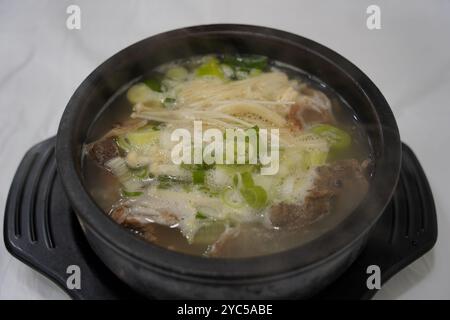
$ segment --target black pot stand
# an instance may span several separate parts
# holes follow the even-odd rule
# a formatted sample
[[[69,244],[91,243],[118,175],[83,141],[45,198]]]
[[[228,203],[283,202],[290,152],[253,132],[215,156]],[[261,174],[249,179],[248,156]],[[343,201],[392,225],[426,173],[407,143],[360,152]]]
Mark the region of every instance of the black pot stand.
[[[8,196],[5,215],[4,230],[5,245],[12,255],[51,279],[74,299],[131,299],[142,298],[120,280],[102,263],[89,246],[73,211],[65,195],[57,172],[54,152],[55,138],[51,138],[36,145],[27,152],[16,173]],[[313,298],[320,299],[370,299],[377,291],[368,289],[366,282],[369,276],[367,266],[375,265],[380,268],[382,284],[402,269],[420,257],[434,246],[437,238],[437,225],[435,207],[431,191],[424,173],[417,159],[409,147],[403,144],[402,149],[403,153],[402,166],[399,183],[392,199],[370,236],[367,244],[361,255],[340,278]],[[67,268],[73,264],[81,269],[81,289],[68,289],[66,282],[71,273]]]

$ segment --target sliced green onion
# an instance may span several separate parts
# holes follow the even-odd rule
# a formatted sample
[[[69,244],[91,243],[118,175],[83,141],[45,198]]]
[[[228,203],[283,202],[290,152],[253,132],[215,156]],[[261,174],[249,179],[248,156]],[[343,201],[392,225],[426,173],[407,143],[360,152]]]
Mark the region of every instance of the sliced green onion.
[[[240,191],[242,196],[248,204],[250,207],[258,209],[263,207],[266,205],[267,201],[267,194],[263,187],[257,186],[252,186],[254,187],[246,188],[241,188]]]
[[[220,236],[225,230],[225,226],[224,223],[220,222],[214,222],[201,227],[196,233],[192,242],[194,244],[206,245],[213,244]]]
[[[242,183],[245,188],[249,188],[254,186],[254,182],[252,176],[250,172],[243,172],[242,174],[241,172]]]
[[[134,149],[138,149],[142,147],[147,146],[158,141],[160,133],[158,128],[155,129],[155,126],[145,126],[134,131],[118,136],[115,140],[118,147],[124,151],[128,152]]]
[[[239,192],[232,188],[226,188],[221,194],[221,199],[225,205],[235,209],[239,209],[243,207],[244,207],[245,203],[242,198],[242,197]]]
[[[218,58],[210,58],[196,69],[196,75],[201,77],[204,76],[208,76],[217,77],[222,79],[224,78],[224,74],[217,59]]]
[[[144,192],[136,191],[127,191],[122,189],[121,194],[122,192],[122,196],[127,197],[137,197],[142,195],[143,193]]]
[[[176,102],[176,99],[175,98],[167,97],[163,100],[163,103],[164,107],[169,108],[174,106]]]
[[[148,168],[147,166],[144,167],[136,169],[131,169],[132,175],[140,179],[144,179],[148,177],[149,177],[149,173]]]
[[[131,146],[129,142],[123,134],[122,136],[120,136],[115,139],[116,143],[120,149],[127,152],[131,150],[132,147]]]
[[[174,185],[179,184],[184,185],[189,182],[178,177],[169,175],[161,175],[157,177],[158,184],[158,188],[162,189],[166,189]]]
[[[151,89],[152,90],[158,92],[162,92],[161,80],[160,82],[157,78],[150,78],[143,81],[145,85]]]
[[[326,139],[330,145],[330,147],[336,150],[341,150],[347,148],[351,143],[351,138],[349,134],[341,129],[328,124],[319,124],[311,128],[311,132],[312,132]]]
[[[267,57],[261,56],[251,56],[243,58],[243,62],[246,67],[248,68],[252,68],[256,69],[263,70],[267,67],[268,61]]]
[[[188,76],[188,72],[186,69],[186,68],[179,66],[169,69],[166,73],[166,77],[173,80],[177,81],[181,81],[187,78]]]
[[[327,160],[328,154],[328,152],[326,152],[319,150],[310,150],[304,157],[306,161],[308,169],[310,167],[320,166],[325,164]]]
[[[140,103],[144,103],[149,101],[155,99],[155,92],[148,87],[148,86],[143,83],[136,83],[128,89],[127,94],[127,99],[133,104]]]
[[[195,170],[192,172],[193,184],[204,184],[205,180],[205,171],[203,170]]]
[[[266,69],[268,63],[268,59],[264,56],[254,55],[246,55],[242,56],[234,55],[226,55],[223,59],[224,63],[237,68],[243,69],[243,71],[249,71],[252,69],[257,69],[262,70]]]
[[[150,130],[135,130],[137,131],[130,132],[125,135],[127,140],[131,146],[135,146],[140,147],[142,146],[151,144],[155,142],[159,139],[159,133],[158,131]]]
[[[208,219],[208,217],[204,214],[202,212],[198,211],[196,214],[196,219],[203,220]]]

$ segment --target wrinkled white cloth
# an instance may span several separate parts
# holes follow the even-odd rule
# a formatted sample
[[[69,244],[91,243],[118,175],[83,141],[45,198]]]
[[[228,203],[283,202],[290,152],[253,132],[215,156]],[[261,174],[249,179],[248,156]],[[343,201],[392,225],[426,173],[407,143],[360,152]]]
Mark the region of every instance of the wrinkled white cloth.
[[[450,198],[447,193],[450,176],[448,167],[450,132],[448,123],[450,119],[450,1],[423,2],[419,0],[406,2],[376,1],[381,9],[381,30],[369,31],[366,26],[366,9],[373,1],[349,1],[247,0],[210,1],[206,0],[113,1],[109,0],[87,1],[12,1],[0,0],[0,177],[0,208],[4,208],[10,183],[20,160],[30,146],[56,133],[60,117],[69,98],[83,79],[103,61],[121,49],[139,40],[166,30],[192,25],[224,22],[262,25],[282,29],[310,38],[335,50],[360,67],[378,86],[389,102],[397,118],[403,140],[412,147],[424,167],[434,193],[439,222],[439,240],[433,250],[398,274],[381,289],[375,298],[410,299],[450,298],[450,281],[448,277],[450,232]],[[0,249],[0,298],[37,299],[64,299],[68,296],[48,280],[10,256],[1,244]],[[71,3],[81,7],[81,30],[67,30],[66,25],[66,9]]]

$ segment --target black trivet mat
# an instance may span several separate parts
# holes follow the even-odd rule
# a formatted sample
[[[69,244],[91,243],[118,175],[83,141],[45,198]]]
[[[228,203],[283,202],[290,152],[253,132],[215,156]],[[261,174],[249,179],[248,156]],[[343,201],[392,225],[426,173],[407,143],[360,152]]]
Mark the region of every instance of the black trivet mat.
[[[46,276],[58,285],[74,299],[131,299],[140,298],[134,291],[120,281],[100,260],[90,248],[72,209],[65,195],[57,172],[54,152],[55,138],[51,138],[36,145],[27,152],[16,173],[8,196],[4,224],[4,241],[9,252],[17,258]],[[373,231],[363,252],[346,272],[336,281],[315,297],[322,299],[370,299],[377,290],[369,290],[366,285],[367,274],[366,270],[368,265],[378,265],[381,270],[381,282],[385,283],[388,279],[432,248],[437,238],[437,227],[435,207],[431,191],[424,173],[417,159],[409,147],[403,144],[403,158],[399,184],[391,202]],[[81,289],[69,290],[66,285],[69,274],[66,274],[68,265],[78,265],[81,270]]]

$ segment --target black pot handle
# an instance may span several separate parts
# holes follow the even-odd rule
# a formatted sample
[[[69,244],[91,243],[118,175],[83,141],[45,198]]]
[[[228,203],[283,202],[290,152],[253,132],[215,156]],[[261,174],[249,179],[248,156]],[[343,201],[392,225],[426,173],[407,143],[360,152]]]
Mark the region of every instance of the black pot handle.
[[[55,136],[34,146],[25,155],[16,173],[8,196],[4,224],[4,238],[7,249],[14,256],[51,279],[74,299],[121,299],[141,298],[114,275],[90,249],[74,213],[64,193],[57,173],[54,153],[55,147]],[[393,198],[369,237],[366,247],[358,258],[340,278],[320,293],[314,298],[329,299],[370,299],[377,291],[366,287],[367,271],[369,265],[380,266],[382,283],[386,282],[389,278],[432,248],[437,240],[437,226],[434,202],[428,182],[418,160],[409,147],[403,144],[403,159],[399,183]],[[70,289],[67,282],[72,273],[70,266],[79,267],[82,287]]]
[[[90,249],[74,213],[65,195],[56,169],[55,150],[55,136],[34,146],[26,153],[16,173],[8,195],[4,225],[4,239],[6,247],[11,254],[26,264],[40,272],[49,278],[59,286],[71,297],[75,299],[112,299],[136,297],[135,293],[116,278],[113,274]]]

